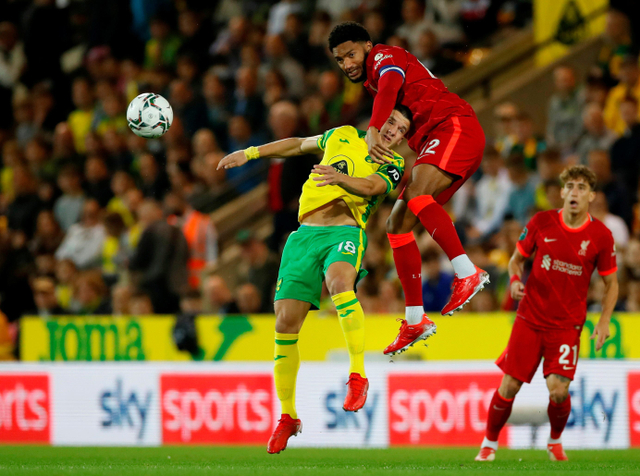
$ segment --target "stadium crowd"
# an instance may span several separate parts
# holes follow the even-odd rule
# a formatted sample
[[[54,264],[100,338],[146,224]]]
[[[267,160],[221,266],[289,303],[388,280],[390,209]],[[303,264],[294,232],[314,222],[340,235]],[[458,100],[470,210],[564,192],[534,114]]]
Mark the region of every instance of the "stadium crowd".
[[[87,0],[0,1],[0,249],[0,308],[10,323],[23,316],[221,312],[225,314],[273,311],[272,298],[283,240],[297,225],[296,212],[300,188],[317,156],[250,162],[237,170],[216,171],[217,164],[228,152],[295,135],[315,135],[342,123],[366,127],[371,104],[360,84],[351,84],[336,69],[326,45],[328,33],[337,21],[361,20],[375,41],[409,48],[435,75],[444,76],[470,62],[472,48],[488,48],[531,21],[530,0],[474,1],[403,0],[401,6],[386,0],[282,0],[278,2],[170,0],[92,2]],[[554,71],[555,89],[549,101],[546,133],[517,104],[505,103],[495,108],[495,128],[486,131],[490,144],[479,174],[448,204],[472,261],[492,274],[492,287],[477,296],[465,310],[480,312],[514,308],[504,291],[508,280],[506,266],[523,226],[533,212],[561,206],[558,174],[567,163],[586,163],[596,171],[600,185],[591,213],[610,227],[617,242],[622,282],[620,308],[634,311],[640,308],[640,221],[638,210],[640,73],[629,18],[614,9],[608,15],[605,47],[588,78],[578,78],[569,66]],[[221,247],[210,213],[262,183],[267,180],[269,206],[274,218],[274,236],[264,241],[248,230],[240,231],[233,243],[241,245],[240,284],[232,289],[223,273],[216,272]],[[385,203],[368,227],[369,245],[364,262],[370,274],[359,287],[360,299],[367,313],[402,312],[404,305],[385,234],[385,221],[394,202]],[[170,131],[160,140],[141,139],[128,130],[125,112],[129,101],[146,90],[161,93],[172,105],[176,115]],[[425,310],[438,312],[448,298],[453,277],[437,245],[424,233],[419,240],[423,253]],[[595,310],[601,290],[594,284],[591,299]],[[328,299],[324,311],[334,308]]]

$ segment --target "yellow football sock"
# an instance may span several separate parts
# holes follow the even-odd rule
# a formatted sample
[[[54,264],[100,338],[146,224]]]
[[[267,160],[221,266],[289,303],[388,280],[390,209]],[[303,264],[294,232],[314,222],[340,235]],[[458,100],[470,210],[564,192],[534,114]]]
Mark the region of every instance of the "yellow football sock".
[[[274,370],[274,377],[277,394],[281,404],[283,414],[288,414],[296,420],[297,414],[295,407],[295,391],[297,375],[300,365],[300,357],[297,343],[299,334],[287,334],[275,332],[275,339]]]
[[[365,340],[364,325],[364,313],[361,305],[356,297],[355,292],[349,291],[331,296],[338,312],[340,324],[344,334],[350,358],[350,373],[356,372],[366,379],[364,367],[364,344]]]

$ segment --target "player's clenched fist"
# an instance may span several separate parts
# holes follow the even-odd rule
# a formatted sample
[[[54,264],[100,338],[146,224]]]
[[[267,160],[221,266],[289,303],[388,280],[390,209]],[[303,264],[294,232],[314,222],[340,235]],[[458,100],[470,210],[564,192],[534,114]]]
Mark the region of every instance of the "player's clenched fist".
[[[240,150],[232,153],[224,157],[219,163],[216,170],[225,169],[229,169],[241,166],[249,162],[244,152],[245,151]]]
[[[511,285],[510,292],[511,290],[511,297],[515,300],[520,301],[524,296],[524,285],[521,281],[517,280],[515,280]]]

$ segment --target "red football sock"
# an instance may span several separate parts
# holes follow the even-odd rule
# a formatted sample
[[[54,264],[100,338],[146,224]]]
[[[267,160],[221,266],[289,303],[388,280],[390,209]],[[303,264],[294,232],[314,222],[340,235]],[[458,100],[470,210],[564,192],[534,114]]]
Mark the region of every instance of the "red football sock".
[[[450,260],[465,253],[455,228],[451,219],[442,206],[435,201],[431,195],[423,195],[412,199],[407,204],[409,208],[420,221],[425,228],[446,254]]]
[[[554,402],[550,399],[548,407],[548,414],[551,427],[551,439],[559,439],[565,427],[571,412],[571,399],[569,394],[566,399],[562,403],[558,404]]]
[[[393,256],[398,275],[402,285],[405,296],[405,302],[407,307],[412,306],[423,306],[422,290],[421,267],[422,262],[420,252],[414,237],[413,232],[402,234],[388,234],[388,238],[393,252]]]
[[[501,396],[496,389],[490,404],[488,413],[486,433],[486,438],[491,441],[498,441],[499,434],[510,416],[514,399],[507,400]]]

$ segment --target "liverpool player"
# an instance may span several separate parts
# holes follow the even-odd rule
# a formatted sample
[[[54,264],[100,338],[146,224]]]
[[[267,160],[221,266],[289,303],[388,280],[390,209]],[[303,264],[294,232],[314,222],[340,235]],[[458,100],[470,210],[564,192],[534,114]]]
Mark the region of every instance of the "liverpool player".
[[[485,142],[484,134],[471,106],[450,91],[414,56],[402,48],[379,44],[374,47],[366,29],[356,22],[346,22],[335,26],[329,37],[329,47],[340,68],[351,82],[364,82],[364,86],[374,97],[373,110],[366,137],[370,158],[380,164],[394,156],[381,135],[381,128],[395,105],[400,103],[410,108],[415,120],[407,136],[409,146],[419,155],[407,184],[400,196],[387,223],[387,231],[399,277],[405,294],[406,312],[398,337],[383,353],[392,355],[405,350],[418,340],[425,339],[434,333],[436,326],[424,313],[422,295],[421,270],[421,257],[412,231],[419,220],[451,260],[456,275],[450,300],[442,310],[442,314],[450,314],[462,308],[488,281],[488,274],[474,265],[465,253],[453,224],[443,206],[478,168],[482,158]]]
[[[587,309],[586,298],[593,270],[597,269],[605,284],[601,315],[591,338],[597,338],[596,349],[600,350],[609,335],[609,323],[618,295],[617,269],[613,236],[603,223],[588,214],[589,203],[595,199],[596,174],[585,166],[575,166],[565,170],[560,177],[564,185],[561,192],[564,203],[562,209],[537,213],[525,227],[509,264],[511,297],[521,301],[507,347],[497,363],[505,375],[489,406],[486,434],[479,453],[475,459],[479,461],[493,461],[498,445],[498,435],[509,418],[514,398],[524,382],[530,382],[544,356],[543,370],[550,396],[548,410],[551,432],[547,448],[550,460],[568,460],[562,446],[561,436],[571,411],[569,387],[576,371],[581,331],[585,321]],[[525,286],[521,280],[524,261],[535,253],[532,271]]]

